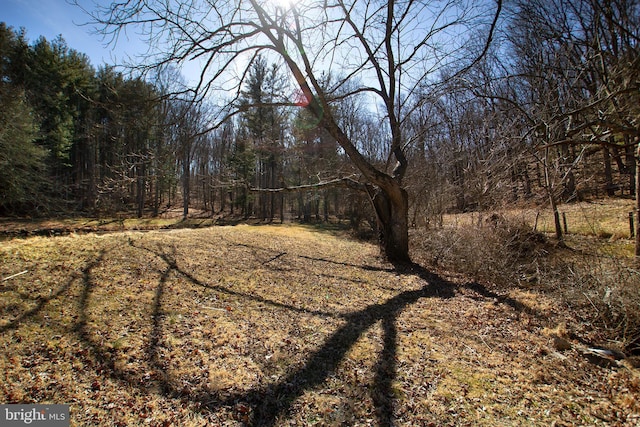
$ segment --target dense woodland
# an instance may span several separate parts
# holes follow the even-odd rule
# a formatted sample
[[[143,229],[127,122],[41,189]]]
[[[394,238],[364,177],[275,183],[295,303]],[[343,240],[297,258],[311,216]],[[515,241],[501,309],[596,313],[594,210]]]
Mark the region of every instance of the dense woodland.
[[[166,67],[138,74],[107,65],[96,66],[60,38],[29,40],[27,30],[0,25],[0,214],[5,215],[49,215],[67,213],[160,215],[168,209],[196,210],[215,216],[228,215],[272,221],[300,220],[309,221],[350,220],[354,224],[375,223],[367,193],[354,186],[362,177],[335,139],[309,114],[305,99],[281,64],[260,53],[254,56],[233,104],[237,111],[219,124],[220,111],[210,99],[187,100],[178,68]],[[409,221],[418,226],[437,223],[443,213],[491,209],[513,203],[556,205],[599,196],[634,197],[640,124],[640,3],[635,0],[518,0],[505,3],[489,48],[462,72],[442,66],[425,82],[404,95],[403,147],[409,167],[403,183],[409,194]],[[376,116],[369,97],[340,95],[349,91],[344,77],[325,73],[320,84],[330,90],[332,114],[368,161],[382,170],[391,168],[389,129]],[[282,102],[298,96],[298,105]]]

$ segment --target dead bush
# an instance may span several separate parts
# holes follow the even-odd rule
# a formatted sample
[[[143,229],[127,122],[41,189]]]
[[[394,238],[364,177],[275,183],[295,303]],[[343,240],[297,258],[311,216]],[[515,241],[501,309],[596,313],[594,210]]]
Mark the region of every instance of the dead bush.
[[[414,231],[412,238],[413,252],[418,260],[436,267],[443,267],[470,275],[475,279],[503,286],[518,282],[529,273],[536,273],[525,267],[527,263],[547,254],[546,246],[548,246],[544,235],[534,232],[524,223],[511,222],[502,218],[498,221],[492,221],[481,227],[448,227],[424,231]]]
[[[520,287],[539,290],[554,295],[560,302],[559,306],[568,308],[580,324],[581,334],[589,335],[587,339],[605,341],[615,340],[628,352],[636,354],[640,351],[640,273],[628,259],[605,254],[598,250],[598,241],[593,239],[580,245],[575,244],[558,245],[541,233],[533,232],[529,226],[523,222],[491,217],[491,222],[485,222],[482,227],[469,226],[447,227],[429,230],[416,230],[412,235],[412,248],[415,260],[436,268],[443,268],[467,275],[472,279],[497,288]]]
[[[591,325],[602,332],[601,340],[616,341],[621,348],[632,354],[640,354],[640,272],[631,266],[631,261],[593,252],[575,251],[567,257],[565,251],[559,251],[548,259],[545,265],[545,272],[542,277],[546,288],[560,295],[567,306],[581,316],[585,325]],[[552,282],[551,277],[556,277]]]

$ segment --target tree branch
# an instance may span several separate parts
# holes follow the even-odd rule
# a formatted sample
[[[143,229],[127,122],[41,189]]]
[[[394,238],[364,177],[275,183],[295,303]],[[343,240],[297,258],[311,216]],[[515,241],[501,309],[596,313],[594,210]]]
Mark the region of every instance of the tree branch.
[[[275,188],[257,188],[249,187],[249,191],[253,192],[266,193],[296,192],[299,192],[316,189],[324,187],[346,187],[360,191],[366,191],[365,185],[351,177],[344,177],[326,181],[319,182],[314,184],[307,184],[294,186]]]

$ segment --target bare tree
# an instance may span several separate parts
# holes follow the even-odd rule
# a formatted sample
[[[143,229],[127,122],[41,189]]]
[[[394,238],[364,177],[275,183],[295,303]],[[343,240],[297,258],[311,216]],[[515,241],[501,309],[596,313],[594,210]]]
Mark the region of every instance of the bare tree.
[[[470,43],[477,43],[479,31],[484,35],[475,56],[482,55],[491,39],[501,8],[501,0],[496,5],[452,0],[429,2],[412,1],[344,0],[302,1],[294,6],[262,0],[184,1],[146,1],[118,2],[97,10],[93,15],[105,35],[116,40],[126,28],[133,26],[137,32],[148,36],[149,44],[159,53],[142,66],[151,68],[174,62],[200,61],[202,68],[199,80],[192,89],[193,99],[200,99],[218,90],[233,94],[221,110],[221,118],[232,114],[251,60],[261,53],[283,63],[299,88],[299,96],[292,95],[290,104],[306,108],[316,120],[337,142],[359,171],[376,212],[384,255],[391,261],[408,261],[408,196],[402,182],[409,164],[405,152],[408,143],[403,134],[404,119],[410,111],[411,94],[421,86],[434,81],[438,69],[455,64],[460,69],[475,63],[474,50],[463,48]],[[365,93],[371,100],[371,109],[379,112],[379,119],[387,133],[385,152],[388,159],[383,167],[377,167],[364,156],[339,123],[332,107],[337,91],[348,84],[351,89],[340,96],[347,97]],[[343,77],[328,88],[322,86],[322,73],[336,71]]]

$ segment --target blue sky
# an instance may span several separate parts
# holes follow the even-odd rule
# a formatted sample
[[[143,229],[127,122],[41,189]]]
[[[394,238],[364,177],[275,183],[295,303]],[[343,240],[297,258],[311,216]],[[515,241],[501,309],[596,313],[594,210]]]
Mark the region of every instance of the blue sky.
[[[91,19],[82,9],[63,0],[0,0],[0,20],[17,30],[21,27],[26,28],[28,40],[32,43],[40,36],[44,36],[48,40],[52,40],[61,34],[70,48],[88,55],[92,64],[96,68],[105,63],[115,65],[125,60],[127,54],[133,56],[139,52],[145,52],[143,43],[131,36],[121,38],[115,47],[113,45],[105,46],[106,41],[98,34],[92,34],[93,30],[91,26],[84,25]],[[93,10],[95,0],[78,0],[88,10]],[[111,0],[102,0],[108,4]]]

